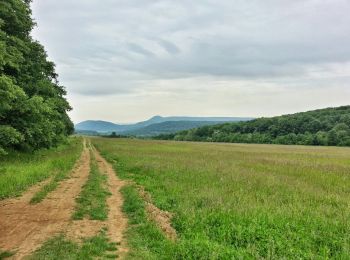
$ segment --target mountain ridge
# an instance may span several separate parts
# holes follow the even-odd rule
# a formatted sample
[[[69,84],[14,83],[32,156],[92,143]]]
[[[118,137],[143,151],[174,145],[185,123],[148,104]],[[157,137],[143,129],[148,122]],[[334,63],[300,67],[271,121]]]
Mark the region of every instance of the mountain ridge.
[[[101,120],[86,120],[79,123],[75,125],[75,131],[95,131],[101,133],[115,132],[119,134],[125,134],[135,132],[142,133],[139,131],[143,128],[150,126],[154,124],[158,124],[168,122],[179,122],[173,131],[177,131],[179,129],[184,130],[191,126],[191,123],[187,122],[208,122],[203,124],[199,123],[192,123],[194,127],[202,125],[215,124],[225,122],[231,122],[246,121],[251,120],[254,118],[246,117],[204,117],[182,116],[174,116],[164,117],[157,115],[147,120],[129,124],[119,124],[107,121]],[[180,124],[186,125],[186,127],[181,127]],[[170,129],[165,132],[169,133]],[[177,124],[173,124],[174,126]]]

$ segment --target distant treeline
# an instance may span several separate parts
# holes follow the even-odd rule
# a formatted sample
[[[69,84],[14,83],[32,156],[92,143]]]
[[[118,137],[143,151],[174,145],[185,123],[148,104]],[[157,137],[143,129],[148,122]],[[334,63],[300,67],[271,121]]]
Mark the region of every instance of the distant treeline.
[[[350,146],[350,106],[344,106],[335,108],[329,108],[269,118],[261,118],[245,122],[219,124],[212,126],[205,126],[189,130],[178,132],[174,134],[162,135],[155,137],[155,139],[189,141],[229,142],[236,143],[284,144],[312,145],[337,146]]]
[[[0,155],[11,149],[33,150],[45,147],[46,148],[53,146],[64,140],[67,135],[73,132],[74,128],[72,123],[66,112],[71,109],[65,98],[66,93],[63,87],[59,85],[54,63],[47,60],[47,55],[42,45],[33,39],[30,34],[35,24],[31,17],[30,0],[0,0]]]

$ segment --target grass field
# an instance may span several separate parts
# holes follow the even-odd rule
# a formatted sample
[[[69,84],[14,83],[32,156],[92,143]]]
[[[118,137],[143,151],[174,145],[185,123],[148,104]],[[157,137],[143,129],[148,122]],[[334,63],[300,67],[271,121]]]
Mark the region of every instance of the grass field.
[[[295,259],[299,258],[318,259],[337,258],[350,259],[350,148],[263,145],[195,143],[117,139],[93,138],[92,142],[107,160],[113,163],[120,177],[133,180],[144,187],[151,194],[155,204],[160,208],[174,213],[173,224],[178,233],[178,240],[174,242],[168,241],[155,225],[144,216],[144,203],[132,185],[123,190],[125,201],[124,209],[130,219],[130,225],[128,237],[131,249],[130,258],[157,259],[221,259],[244,258]]]
[[[38,182],[53,176],[53,181],[33,198],[33,202],[37,202],[43,199],[48,192],[56,187],[59,180],[63,179],[72,168],[74,164],[81,154],[82,148],[82,143],[80,138],[69,138],[67,143],[55,148],[47,150],[42,150],[32,153],[25,153],[13,152],[4,157],[0,157],[0,199],[2,199],[19,195],[28,188]]]

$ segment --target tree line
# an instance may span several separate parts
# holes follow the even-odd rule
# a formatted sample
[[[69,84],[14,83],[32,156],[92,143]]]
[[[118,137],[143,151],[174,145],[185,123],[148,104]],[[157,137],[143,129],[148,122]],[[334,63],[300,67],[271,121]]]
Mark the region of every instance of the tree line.
[[[33,150],[41,148],[48,148],[56,145],[66,138],[65,137],[73,132],[74,126],[67,114],[71,107],[65,98],[66,90],[59,84],[54,63],[49,61],[43,46],[37,41],[32,38],[30,34],[35,24],[31,16],[30,0],[0,0],[0,155],[12,149]]]
[[[260,118],[246,122],[228,123],[201,127],[166,135],[160,135],[154,138],[156,139],[187,141],[229,142],[234,143],[282,144],[336,146],[350,146],[350,106],[341,106],[343,107],[329,108],[269,118]]]

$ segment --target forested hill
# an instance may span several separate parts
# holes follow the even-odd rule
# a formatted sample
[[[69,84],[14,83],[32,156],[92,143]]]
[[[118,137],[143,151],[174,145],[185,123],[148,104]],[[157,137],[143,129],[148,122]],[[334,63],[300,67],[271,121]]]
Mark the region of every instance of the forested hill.
[[[35,24],[31,17],[30,0],[0,0],[0,154],[3,154],[10,149],[18,149],[33,150],[45,147],[46,148],[53,146],[64,140],[67,135],[73,132],[74,128],[72,123],[67,114],[70,107],[65,98],[66,93],[63,87],[59,85],[55,71],[55,64],[47,60],[47,55],[42,45],[33,39],[30,34]]]
[[[178,140],[189,141],[205,141],[222,142],[245,143],[261,143],[315,145],[350,146],[350,106],[343,106],[335,108],[329,108],[299,113],[268,118],[261,118],[245,122],[219,124],[212,126],[205,126],[172,134],[156,136],[156,139]]]
[[[152,131],[156,130],[157,124],[163,123],[171,125],[177,125],[176,130],[171,132],[197,127],[202,125],[195,122],[213,122],[213,124],[218,123],[229,122],[246,121],[254,118],[232,117],[197,117],[175,116],[164,117],[160,116],[155,116],[147,120],[131,124],[116,124],[111,122],[98,120],[98,121],[93,120],[89,120],[81,122],[75,125],[75,130],[78,131],[95,131],[103,133],[110,132],[115,132],[123,135],[132,132],[143,133],[142,128],[148,127],[154,124],[156,126],[152,127]],[[180,128],[181,122],[188,127],[192,121],[192,127]],[[149,132],[150,128],[146,128],[144,132]],[[164,125],[159,125],[160,128],[165,129]],[[167,122],[179,122],[177,123],[166,123]],[[167,130],[171,130],[169,127]]]
[[[154,136],[161,134],[165,134],[174,133],[180,131],[208,125],[213,125],[218,124],[224,122],[214,121],[168,121],[164,122],[158,123],[153,124],[134,130],[124,132],[125,135],[129,135],[141,137]]]

